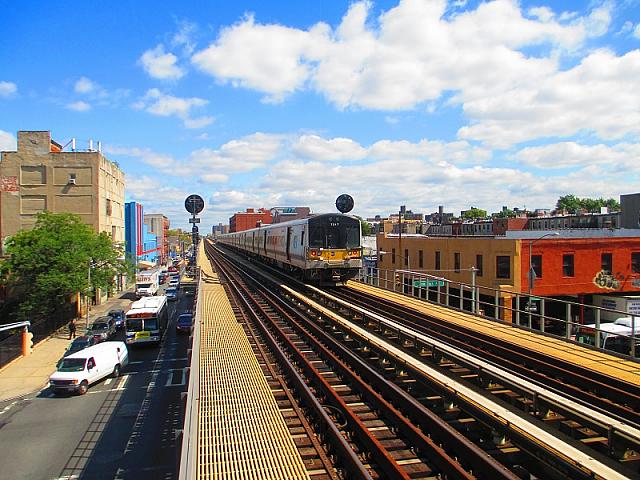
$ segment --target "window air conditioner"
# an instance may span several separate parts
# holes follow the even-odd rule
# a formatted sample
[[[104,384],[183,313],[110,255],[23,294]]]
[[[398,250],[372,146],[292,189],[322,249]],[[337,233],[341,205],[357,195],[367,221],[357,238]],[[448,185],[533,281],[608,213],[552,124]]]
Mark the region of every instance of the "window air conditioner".
[[[69,178],[68,180],[68,184],[70,184],[75,185],[76,183],[76,179],[74,178]]]

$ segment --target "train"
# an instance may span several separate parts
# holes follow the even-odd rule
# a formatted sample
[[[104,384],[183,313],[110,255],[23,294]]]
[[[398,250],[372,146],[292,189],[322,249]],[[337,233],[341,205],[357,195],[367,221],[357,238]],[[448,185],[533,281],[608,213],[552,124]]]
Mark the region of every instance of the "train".
[[[341,285],[346,281],[357,276],[362,267],[361,225],[359,218],[339,213],[327,213],[287,222],[265,225],[248,230],[221,235],[217,237],[217,242],[277,267],[290,274],[305,281],[323,286]]]

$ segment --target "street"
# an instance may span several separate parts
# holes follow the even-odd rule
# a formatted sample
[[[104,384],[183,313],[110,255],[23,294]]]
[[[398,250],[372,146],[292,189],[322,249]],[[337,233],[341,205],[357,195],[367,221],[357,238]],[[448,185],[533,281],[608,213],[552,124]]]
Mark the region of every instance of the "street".
[[[177,302],[169,302],[169,326],[160,347],[129,347],[129,366],[125,368],[119,378],[108,378],[91,386],[85,396],[55,396],[48,387],[32,396],[0,406],[0,462],[4,473],[15,479],[87,478],[92,479],[148,479],[177,477],[177,448],[174,440],[176,431],[182,428],[181,393],[186,390],[186,377],[188,336],[175,334],[175,324],[178,313],[191,310],[193,298],[181,296]],[[113,340],[124,340],[124,331],[119,331]]]

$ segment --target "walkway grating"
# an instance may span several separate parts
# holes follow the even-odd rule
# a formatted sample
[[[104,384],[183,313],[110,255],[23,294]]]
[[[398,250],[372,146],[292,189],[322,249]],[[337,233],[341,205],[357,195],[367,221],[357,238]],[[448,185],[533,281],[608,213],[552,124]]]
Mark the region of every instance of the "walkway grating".
[[[242,327],[236,320],[229,301],[216,273],[212,269],[205,255],[202,241],[199,254],[202,275],[198,295],[198,310],[200,326],[200,397],[198,417],[198,479],[266,479],[309,479],[307,471]]]

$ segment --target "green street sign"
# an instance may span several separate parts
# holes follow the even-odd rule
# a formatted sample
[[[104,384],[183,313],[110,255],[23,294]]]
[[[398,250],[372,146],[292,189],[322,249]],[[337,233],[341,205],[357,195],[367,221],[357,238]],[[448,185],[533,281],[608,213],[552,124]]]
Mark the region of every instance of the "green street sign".
[[[424,288],[429,287],[436,287],[440,286],[441,287],[445,285],[445,282],[442,280],[414,280],[413,282],[413,286],[416,287]]]

